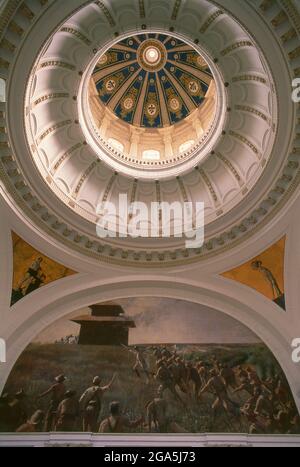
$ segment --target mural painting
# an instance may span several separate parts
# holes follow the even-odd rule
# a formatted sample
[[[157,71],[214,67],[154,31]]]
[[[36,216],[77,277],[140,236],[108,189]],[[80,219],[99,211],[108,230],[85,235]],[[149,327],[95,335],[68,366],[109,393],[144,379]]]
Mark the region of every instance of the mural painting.
[[[223,277],[239,282],[252,288],[271,300],[284,310],[286,310],[284,280],[284,268],[285,248],[286,238],[284,237],[269,249],[250,261],[234,269],[223,274]]]
[[[13,251],[13,284],[11,301],[11,305],[13,305],[26,296],[43,286],[62,278],[75,274],[75,272],[64,266],[52,260],[39,252],[13,232],[12,231]]]
[[[39,431],[121,433],[232,433],[275,434],[300,433],[300,419],[287,380],[275,358],[259,338],[238,322],[213,309],[179,300],[145,298],[133,298],[111,303],[99,304],[76,312],[58,321],[38,335],[24,351],[12,370],[0,400],[0,432],[35,432]]]

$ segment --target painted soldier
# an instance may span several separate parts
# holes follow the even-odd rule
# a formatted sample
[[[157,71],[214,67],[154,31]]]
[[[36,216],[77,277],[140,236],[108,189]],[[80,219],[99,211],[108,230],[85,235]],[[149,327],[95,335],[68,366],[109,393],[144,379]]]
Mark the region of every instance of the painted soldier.
[[[238,366],[236,369],[236,373],[240,381],[243,381],[248,380],[248,373],[242,366]]]
[[[17,287],[17,288],[12,290],[12,294],[11,305],[13,305],[25,296],[32,292],[41,286],[44,282],[46,278],[42,272],[41,265],[44,259],[40,257],[35,260],[28,269],[24,277],[20,282]]]
[[[170,359],[172,356],[172,354],[170,350],[169,351],[167,347],[164,347],[162,350],[162,357],[166,359]]]
[[[11,423],[12,427],[12,431],[16,431],[20,425],[21,425],[26,422],[27,418],[27,416],[25,404],[26,394],[25,394],[23,389],[22,389],[17,393],[16,393],[14,398],[12,402],[9,404],[11,409],[10,414]]]
[[[43,411],[39,410],[37,410],[29,420],[18,428],[16,431],[19,433],[39,433],[42,431],[44,419],[45,415]]]
[[[255,414],[259,416],[262,416],[268,419],[271,419],[274,411],[273,396],[273,395],[269,393],[270,392],[264,389],[263,388],[262,392],[257,401],[255,409]]]
[[[11,399],[10,395],[8,393],[4,393],[0,398],[0,432],[13,432],[12,414],[12,410],[10,405]]]
[[[81,397],[79,401],[80,406],[80,410],[82,414],[83,420],[83,431],[95,433],[98,429],[98,420],[101,412],[102,406],[102,401],[104,393],[108,391],[111,387],[115,379],[116,375],[114,375],[111,381],[108,385],[101,387],[101,378],[97,376],[93,379],[93,383],[91,387],[86,390]]]
[[[164,391],[163,386],[159,386],[157,397],[146,405],[147,413],[147,419],[149,432],[151,432],[153,425],[156,432],[163,433],[167,433],[168,420],[167,419],[167,403],[163,396]]]
[[[57,410],[56,419],[57,419],[56,424],[56,431],[65,432],[71,432],[75,430],[76,425],[76,421],[79,415],[79,405],[78,401],[75,396],[76,396],[76,391],[69,390],[66,393],[63,400],[59,405]]]
[[[121,412],[120,407],[120,402],[112,402],[110,405],[110,416],[101,423],[99,431],[101,433],[112,433],[116,434],[125,433],[139,426],[143,423],[144,419],[143,417],[139,418],[140,419],[134,421],[130,421],[128,417],[124,416]]]
[[[279,402],[280,403],[283,405],[287,403],[289,399],[289,393],[288,389],[281,379],[279,377],[275,391],[275,395]]]
[[[23,291],[23,295],[25,295],[28,293],[28,289],[35,281],[39,276],[40,273],[41,275],[41,265],[44,259],[40,257],[35,260],[29,268],[26,273],[25,276],[18,286],[18,289]]]
[[[236,376],[234,370],[227,365],[224,364],[221,370],[220,375],[223,379],[227,387],[235,388],[236,386]]]
[[[201,379],[198,370],[194,367],[192,363],[191,362],[187,364],[188,374],[188,382],[191,383],[192,383],[194,391],[195,398],[198,398],[198,395],[201,388]]]
[[[272,291],[274,299],[278,299],[277,298],[282,296],[283,294],[274,275],[273,274],[270,270],[263,266],[263,263],[260,261],[254,261],[252,264],[252,269],[253,269],[262,273],[265,278],[269,283],[272,289]]]
[[[300,434],[300,416],[297,414],[295,414],[292,419],[291,422],[291,426],[288,434]]]
[[[137,375],[140,379],[142,377],[141,376],[140,372],[144,373],[147,378],[148,383],[151,377],[151,373],[145,358],[145,352],[143,348],[136,346],[133,349],[126,347],[128,351],[132,353],[136,356],[136,361],[133,370]]]
[[[197,365],[197,369],[200,377],[201,379],[201,386],[203,386],[207,384],[208,378],[208,372],[206,367],[202,361],[199,361]]]
[[[166,390],[168,390],[173,394],[177,401],[178,401],[184,406],[186,405],[185,404],[179,395],[176,390],[175,383],[174,381],[171,373],[162,359],[159,363],[158,368],[157,374],[155,375],[155,379],[159,382],[162,387],[163,392]]]
[[[55,425],[56,413],[59,405],[64,398],[66,391],[65,383],[66,379],[65,375],[60,375],[55,378],[55,382],[50,388],[40,395],[39,394],[38,399],[44,398],[49,395],[51,396],[49,407],[46,414],[45,425],[45,431],[47,432],[54,431]]]
[[[253,380],[247,381],[249,380],[244,380],[237,388],[233,390],[233,393],[239,393],[237,392],[245,391],[252,395],[254,394],[255,389],[257,386],[256,382]]]
[[[46,279],[46,275],[40,272],[38,272],[36,276],[32,281],[28,287],[25,295],[28,295],[38,289],[44,284]]]
[[[230,400],[224,380],[217,374],[215,370],[211,370],[210,375],[212,376],[208,382],[200,392],[200,397],[204,392],[209,392],[215,394],[216,398],[213,403],[212,408],[214,416],[215,416],[217,412],[221,407],[228,414],[237,408],[237,404]]]
[[[187,393],[188,391],[185,381],[185,375],[183,374],[181,365],[177,358],[168,365],[168,369],[170,372],[172,376],[174,383],[179,387],[182,392]]]

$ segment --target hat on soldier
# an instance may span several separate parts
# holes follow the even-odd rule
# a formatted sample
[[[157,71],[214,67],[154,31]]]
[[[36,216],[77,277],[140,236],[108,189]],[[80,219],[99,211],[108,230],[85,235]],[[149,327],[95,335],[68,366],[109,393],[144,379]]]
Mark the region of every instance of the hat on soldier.
[[[62,382],[66,381],[66,379],[65,375],[61,375],[63,374],[59,375],[56,377],[55,376],[55,381],[59,383],[64,383]]]
[[[19,399],[27,397],[26,396],[26,395],[24,391],[24,389],[20,389],[15,395],[15,397]]]

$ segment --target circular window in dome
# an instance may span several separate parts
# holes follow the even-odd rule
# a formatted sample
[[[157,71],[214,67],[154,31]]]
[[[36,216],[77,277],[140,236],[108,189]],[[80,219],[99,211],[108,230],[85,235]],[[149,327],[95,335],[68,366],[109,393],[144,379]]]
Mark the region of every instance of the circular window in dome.
[[[153,65],[159,61],[160,55],[158,49],[154,47],[149,47],[145,52],[144,57],[145,63],[146,61],[149,65]]]
[[[150,39],[147,39],[142,42],[137,51],[137,59],[142,69],[151,72],[155,72],[159,71],[166,65],[167,57],[167,51],[162,41]]]
[[[225,113],[224,94],[220,91],[221,80],[215,69],[212,61],[198,47],[181,37],[174,37],[166,34],[149,32],[120,39],[98,55],[92,63],[84,81],[85,90],[83,106],[84,120],[83,128],[88,128],[87,141],[92,133],[94,149],[96,144],[101,148],[98,152],[102,160],[108,160],[107,156],[119,161],[123,167],[133,167],[143,170],[142,178],[148,178],[145,169],[160,171],[158,178],[165,177],[168,168],[183,164],[187,160],[197,155],[199,160],[203,158],[203,151],[207,155],[212,148],[208,143],[212,137],[216,138],[221,132],[221,120]],[[115,150],[109,155],[111,139],[119,141],[124,148],[118,155]],[[160,154],[159,158],[144,158],[148,150]],[[187,141],[195,142],[183,151],[183,144]],[[138,173],[130,171],[133,176],[138,177]],[[113,167],[118,170],[119,166],[113,163]]]

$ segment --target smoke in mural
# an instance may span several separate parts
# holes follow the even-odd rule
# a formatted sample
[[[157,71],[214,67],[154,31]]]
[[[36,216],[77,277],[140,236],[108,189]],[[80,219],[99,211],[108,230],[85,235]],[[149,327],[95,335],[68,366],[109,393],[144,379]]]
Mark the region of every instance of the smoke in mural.
[[[300,433],[300,419],[287,381],[275,358],[258,337],[233,319],[207,307],[176,300],[142,298],[97,305],[81,310],[57,322],[37,336],[21,355],[10,375],[0,400],[0,432],[56,432],[131,433],[249,433],[253,434]]]

